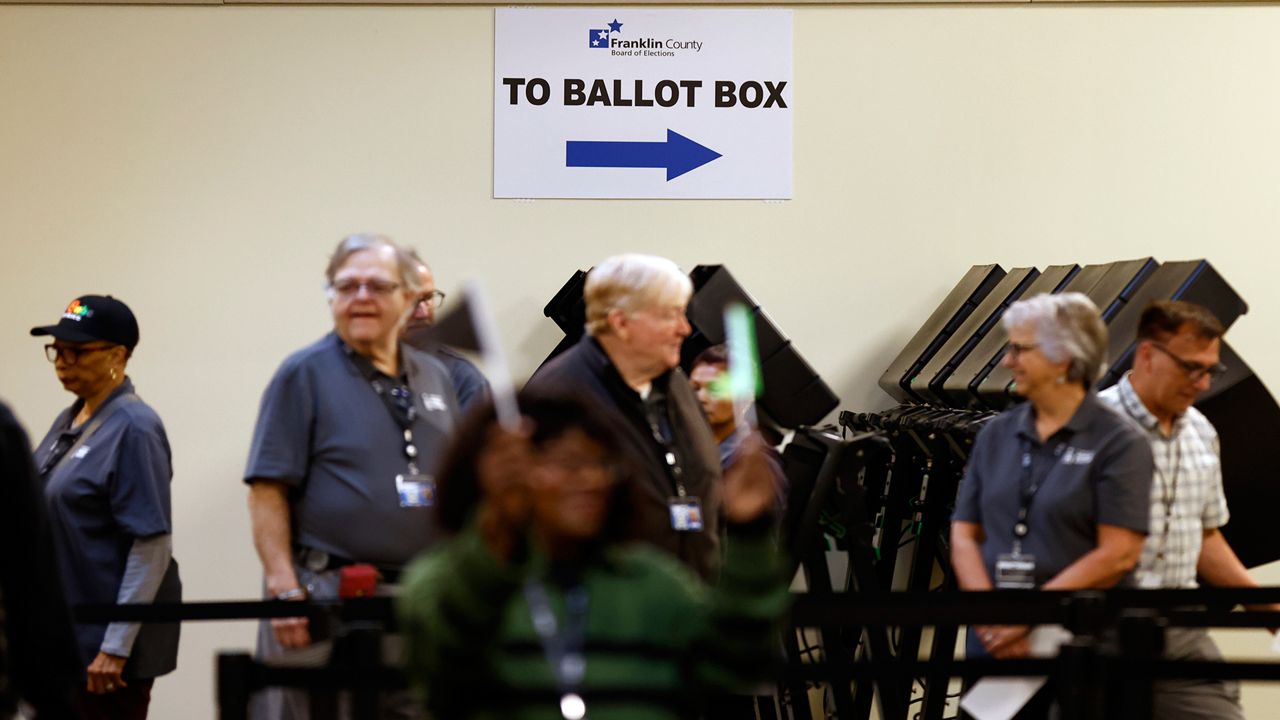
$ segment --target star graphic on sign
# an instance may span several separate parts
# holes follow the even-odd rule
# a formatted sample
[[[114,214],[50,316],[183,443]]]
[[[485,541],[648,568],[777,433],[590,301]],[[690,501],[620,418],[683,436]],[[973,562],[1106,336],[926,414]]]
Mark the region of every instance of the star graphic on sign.
[[[599,38],[602,39],[606,39],[608,35],[608,31],[603,31],[603,30],[599,32]]]
[[[598,46],[600,42],[599,40],[593,40],[592,43],[593,46]]]
[[[612,23],[608,23],[611,32],[621,32],[622,23],[621,23],[615,19]]]

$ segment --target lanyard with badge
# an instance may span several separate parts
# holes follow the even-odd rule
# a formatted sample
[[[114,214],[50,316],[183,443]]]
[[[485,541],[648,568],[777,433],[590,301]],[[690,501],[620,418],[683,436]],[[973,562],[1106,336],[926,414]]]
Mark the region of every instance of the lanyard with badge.
[[[529,606],[532,622],[547,660],[554,674],[560,694],[560,710],[564,720],[582,720],[586,715],[585,703],[578,691],[585,676],[586,664],[584,650],[588,594],[585,586],[577,584],[565,593],[565,617],[563,625],[559,624],[550,603],[545,585],[532,577],[524,585],[524,595]]]
[[[997,555],[995,567],[995,586],[999,589],[1035,589],[1035,579],[1036,560],[1034,556],[1022,553],[1022,544],[1029,533],[1029,514],[1032,502],[1053,468],[1052,464],[1036,477],[1033,466],[1033,456],[1030,442],[1024,439],[1022,445],[1021,463],[1022,473],[1020,485],[1020,505],[1017,517],[1012,528],[1014,538],[1011,553]]]
[[[1156,464],[1154,475],[1159,482],[1160,502],[1163,507],[1163,525],[1160,536],[1155,547],[1155,563],[1153,567],[1140,569],[1137,574],[1139,587],[1150,589],[1159,588],[1164,586],[1160,572],[1163,567],[1171,529],[1174,518],[1174,508],[1177,490],[1177,481],[1180,469],[1182,456],[1182,444],[1175,431],[1168,441],[1172,445],[1167,454],[1173,456],[1172,473],[1166,480],[1163,470]],[[1126,403],[1121,403],[1130,416],[1142,426],[1142,420]]]
[[[368,359],[353,352],[352,358],[365,375],[374,391],[384,403],[396,424],[402,431],[406,461],[406,472],[395,476],[395,482],[400,508],[417,508],[433,506],[435,498],[435,484],[433,478],[422,474],[417,463],[418,450],[414,442],[412,426],[418,414],[411,389],[403,382],[387,382],[391,379],[377,371]]]
[[[676,495],[668,497],[668,504],[671,526],[677,532],[701,532],[704,528],[704,518],[700,500],[697,496],[689,495],[682,479],[683,472],[674,443],[668,440],[659,422],[657,403],[652,403],[646,400],[644,404],[646,418],[653,438],[663,450],[663,460],[667,471],[672,480]]]

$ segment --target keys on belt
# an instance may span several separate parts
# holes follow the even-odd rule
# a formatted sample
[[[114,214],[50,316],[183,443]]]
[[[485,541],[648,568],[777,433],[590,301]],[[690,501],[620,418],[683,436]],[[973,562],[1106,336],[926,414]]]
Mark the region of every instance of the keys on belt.
[[[300,565],[316,573],[339,569],[348,566],[360,564],[356,561],[313,548],[299,546],[296,551],[295,558]],[[376,567],[382,582],[393,584],[399,581],[400,569],[392,568]]]

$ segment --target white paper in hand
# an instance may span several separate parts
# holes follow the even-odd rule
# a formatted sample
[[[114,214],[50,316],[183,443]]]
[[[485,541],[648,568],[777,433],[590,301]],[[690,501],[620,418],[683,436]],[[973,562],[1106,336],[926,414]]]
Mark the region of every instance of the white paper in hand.
[[[1011,720],[1047,681],[1046,677],[993,677],[980,679],[961,699],[960,707],[977,720]],[[1071,638],[1071,633],[1061,626],[1055,625],[1037,626],[1028,637],[1032,657],[1043,658],[1056,656],[1059,646]]]

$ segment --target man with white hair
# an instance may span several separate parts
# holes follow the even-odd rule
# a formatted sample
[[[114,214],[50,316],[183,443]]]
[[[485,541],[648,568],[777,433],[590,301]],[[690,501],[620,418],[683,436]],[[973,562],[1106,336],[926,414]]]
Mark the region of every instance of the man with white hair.
[[[673,554],[705,578],[713,576],[718,560],[721,473],[717,446],[686,375],[679,368],[681,346],[691,329],[685,314],[693,287],[688,277],[669,259],[646,255],[630,254],[610,257],[591,270],[585,284],[586,334],[577,344],[540,368],[527,384],[533,390],[580,390],[614,412],[625,432],[624,442],[628,457],[624,459],[640,473],[639,491],[633,521],[636,536]]]

